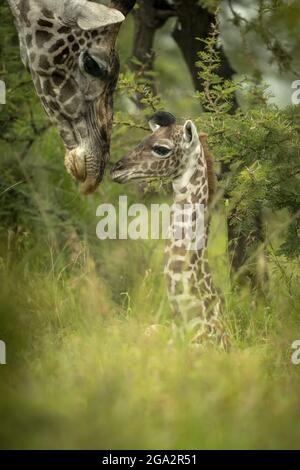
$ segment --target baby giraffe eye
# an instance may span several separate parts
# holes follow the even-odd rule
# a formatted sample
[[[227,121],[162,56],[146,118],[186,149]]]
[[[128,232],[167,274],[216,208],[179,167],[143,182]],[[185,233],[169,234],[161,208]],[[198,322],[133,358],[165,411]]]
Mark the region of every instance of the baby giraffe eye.
[[[159,156],[163,157],[168,155],[171,151],[171,149],[167,147],[163,146],[160,146],[158,145],[153,147],[153,151]]]

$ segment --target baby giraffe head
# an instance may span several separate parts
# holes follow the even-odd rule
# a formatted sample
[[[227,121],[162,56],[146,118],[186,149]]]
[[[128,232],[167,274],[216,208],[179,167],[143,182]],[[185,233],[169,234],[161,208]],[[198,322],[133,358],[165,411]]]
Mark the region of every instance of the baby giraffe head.
[[[201,143],[196,127],[190,119],[182,126],[176,124],[176,120],[174,116],[166,112],[158,112],[150,119],[149,124],[152,134],[146,138],[131,152],[114,165],[111,172],[111,176],[114,182],[125,183],[134,180],[143,180],[152,179],[169,178],[175,183],[179,181],[193,165],[197,165],[197,155],[199,154]]]

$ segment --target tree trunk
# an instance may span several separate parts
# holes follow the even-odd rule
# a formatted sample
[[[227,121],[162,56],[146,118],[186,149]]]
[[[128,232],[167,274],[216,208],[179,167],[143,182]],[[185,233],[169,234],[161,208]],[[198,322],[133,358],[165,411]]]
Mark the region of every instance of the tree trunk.
[[[206,39],[210,33],[211,26],[216,20],[215,15],[211,13],[206,9],[200,6],[198,0],[176,0],[175,3],[178,20],[173,33],[173,37],[181,51],[185,61],[188,67],[194,83],[195,90],[202,91],[203,84],[199,75],[199,70],[195,65],[199,58],[197,53],[204,49],[204,44],[195,38]],[[217,73],[225,79],[231,79],[235,73],[222,47],[220,51],[221,57],[221,66]],[[237,105],[236,100],[232,112],[236,111]]]
[[[203,91],[203,84],[199,75],[199,70],[195,65],[198,59],[198,52],[204,49],[204,44],[195,38],[206,38],[210,35],[211,24],[215,23],[215,15],[199,5],[198,0],[175,0],[172,4],[165,0],[137,0],[138,9],[134,11],[135,29],[133,51],[133,55],[139,62],[132,65],[133,69],[139,75],[144,76],[154,68],[155,54],[153,47],[156,31],[165,24],[168,18],[177,16],[177,22],[173,33],[173,37],[181,51],[190,72],[193,82],[196,91]],[[228,220],[228,230],[230,262],[233,273],[237,273],[246,261],[249,239],[241,234],[237,235],[231,222],[234,215],[234,209]],[[221,67],[217,73],[225,79],[231,80],[235,73],[227,57],[223,48],[221,48]],[[263,240],[263,234],[261,217],[257,219],[257,229],[254,235],[257,241]],[[246,272],[251,279],[251,284],[255,284],[255,273]],[[239,106],[235,99],[230,113],[234,113]],[[156,92],[155,83],[150,76],[149,79],[153,92]],[[228,173],[229,169],[226,165],[222,165],[222,174]],[[138,98],[138,105],[141,105]]]
[[[197,41],[196,38],[206,39],[210,33],[211,24],[215,23],[215,15],[210,12],[199,5],[197,0],[175,0],[176,13],[178,18],[173,34],[174,39],[180,49],[191,74],[196,91],[203,91],[203,84],[199,75],[199,70],[195,65],[198,59],[198,52],[204,49],[205,45],[201,41]],[[247,254],[250,243],[248,237],[242,234],[237,234],[232,223],[234,216],[234,210],[229,214],[227,222],[229,247],[230,263],[232,274],[236,276],[241,268],[247,261]],[[221,58],[221,67],[217,72],[222,78],[231,80],[235,73],[227,57],[223,48],[220,49]],[[258,214],[256,230],[252,238],[258,243],[264,240],[261,216]],[[246,269],[240,276],[241,280],[246,277],[250,279],[252,287],[257,285],[256,278],[256,270],[252,270]],[[231,170],[228,165],[222,163],[221,168],[222,176]],[[235,99],[231,111],[234,114],[239,105]]]
[[[115,8],[121,11],[125,16],[134,8],[136,1],[137,0],[110,0],[109,5],[110,6]]]
[[[147,72],[154,71],[155,52],[153,48],[156,31],[164,25],[168,18],[169,18],[175,14],[174,9],[164,0],[137,0],[138,7],[134,12],[134,21],[135,25],[133,49],[133,53],[132,54],[136,61],[132,63],[132,68],[140,77],[147,76]],[[154,94],[158,93],[157,92],[153,78],[149,74],[150,85]],[[141,105],[139,99],[138,101],[139,105]]]

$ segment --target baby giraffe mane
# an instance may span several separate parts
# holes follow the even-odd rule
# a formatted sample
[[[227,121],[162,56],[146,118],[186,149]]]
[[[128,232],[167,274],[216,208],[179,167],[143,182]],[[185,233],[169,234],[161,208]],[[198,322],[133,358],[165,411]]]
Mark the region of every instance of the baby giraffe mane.
[[[208,179],[209,195],[209,203],[211,203],[215,195],[216,191],[216,178],[214,170],[214,158],[210,151],[208,147],[207,142],[208,135],[204,133],[200,133],[199,136],[201,144],[202,144],[207,165],[207,175]]]

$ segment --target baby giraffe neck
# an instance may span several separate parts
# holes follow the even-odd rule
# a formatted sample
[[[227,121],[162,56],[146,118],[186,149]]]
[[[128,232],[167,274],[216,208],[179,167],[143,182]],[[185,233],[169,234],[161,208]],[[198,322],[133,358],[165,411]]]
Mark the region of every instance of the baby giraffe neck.
[[[183,174],[173,182],[175,207],[189,207],[191,217],[189,224],[192,228],[193,233],[196,233],[197,217],[201,208],[204,219],[204,227],[200,244],[188,250],[185,239],[176,239],[171,237],[166,247],[165,272],[169,296],[174,312],[180,315],[187,322],[197,319],[197,340],[201,342],[208,340],[213,343],[224,344],[224,336],[223,329],[220,323],[221,302],[213,283],[208,263],[207,246],[209,223],[208,207],[209,193],[207,165],[203,147],[200,143],[188,158],[188,164]],[[176,233],[177,220],[173,213],[170,230],[171,234]]]

